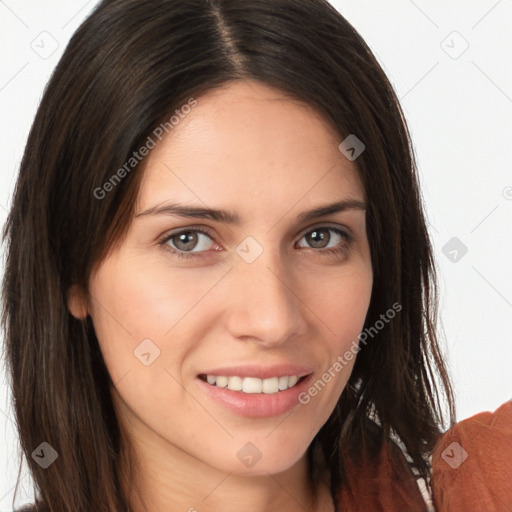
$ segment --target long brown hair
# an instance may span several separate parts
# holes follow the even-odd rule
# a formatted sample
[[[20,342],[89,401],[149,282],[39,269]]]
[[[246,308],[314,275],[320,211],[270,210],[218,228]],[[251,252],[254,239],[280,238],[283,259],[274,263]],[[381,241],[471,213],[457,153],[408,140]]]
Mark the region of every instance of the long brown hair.
[[[346,457],[359,457],[375,437],[366,420],[371,408],[376,412],[381,425],[381,440],[397,433],[422,477],[429,477],[428,457],[445,426],[444,396],[448,413],[447,428],[455,423],[453,394],[436,335],[436,273],[423,211],[410,135],[394,90],[371,51],[355,29],[325,0],[103,0],[73,35],[47,86],[27,142],[3,236],[8,246],[2,293],[7,370],[10,377],[20,443],[36,485],[37,510],[85,512],[130,511],[127,496],[122,492],[119,462],[125,447],[110,395],[111,383],[90,318],[76,320],[67,309],[67,291],[73,283],[87,291],[90,272],[123,237],[129,227],[144,165],[144,159],[98,199],[96,191],[116,173],[162,122],[184,103],[233,80],[256,79],[316,108],[343,138],[354,133],[366,146],[356,162],[368,201],[367,226],[374,277],[373,292],[364,328],[373,327],[394,302],[401,305],[401,312],[359,351],[351,377],[332,415],[308,448],[309,463],[314,465],[313,448],[320,447],[330,470],[333,499],[343,484]],[[58,453],[58,460],[45,470],[30,456],[45,441]]]

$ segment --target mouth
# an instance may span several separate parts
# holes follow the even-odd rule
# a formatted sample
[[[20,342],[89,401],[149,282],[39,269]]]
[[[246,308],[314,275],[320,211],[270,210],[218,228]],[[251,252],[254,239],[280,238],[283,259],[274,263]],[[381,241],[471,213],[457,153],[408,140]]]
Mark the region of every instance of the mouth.
[[[231,374],[227,371],[208,372],[199,374],[196,379],[200,393],[204,395],[205,399],[221,406],[224,410],[237,415],[251,419],[276,417],[289,412],[303,403],[299,399],[301,395],[305,393],[313,380],[314,372],[295,368],[282,371],[274,370],[274,377],[269,369],[257,371],[245,369],[245,376]],[[255,377],[259,373],[264,373],[263,378]],[[227,373],[227,375],[217,375],[217,373]]]
[[[301,376],[297,375],[289,375],[277,376],[263,379],[255,377],[228,376],[207,374],[199,374],[198,378],[213,387],[222,388],[227,389],[231,391],[249,394],[266,394],[268,395],[277,394],[295,387],[304,381],[310,374]]]

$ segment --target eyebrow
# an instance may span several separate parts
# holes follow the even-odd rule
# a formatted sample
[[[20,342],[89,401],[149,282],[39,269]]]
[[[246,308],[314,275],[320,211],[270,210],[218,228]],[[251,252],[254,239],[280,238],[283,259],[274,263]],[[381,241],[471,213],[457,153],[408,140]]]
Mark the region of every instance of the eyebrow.
[[[152,207],[136,214],[135,218],[151,215],[175,215],[180,217],[206,219],[233,225],[240,225],[241,219],[237,214],[225,210],[219,209],[204,208],[196,206],[187,206],[180,204],[174,204],[168,203],[164,205]],[[366,203],[362,201],[350,199],[337,201],[337,202],[319,206],[313,209],[304,212],[298,215],[296,219],[299,222],[303,222],[327,215],[350,210],[366,210]]]

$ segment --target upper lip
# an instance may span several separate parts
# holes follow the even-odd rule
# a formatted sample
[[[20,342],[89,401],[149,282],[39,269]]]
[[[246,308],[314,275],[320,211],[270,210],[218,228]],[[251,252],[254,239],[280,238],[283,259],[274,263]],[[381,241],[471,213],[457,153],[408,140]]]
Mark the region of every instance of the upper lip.
[[[275,377],[290,376],[294,376],[295,375],[300,377],[311,374],[314,371],[309,367],[299,365],[287,364],[281,364],[269,366],[265,366],[254,364],[249,364],[247,365],[242,365],[218,368],[212,368],[200,373],[199,375],[204,375],[227,376],[251,377],[263,379]]]

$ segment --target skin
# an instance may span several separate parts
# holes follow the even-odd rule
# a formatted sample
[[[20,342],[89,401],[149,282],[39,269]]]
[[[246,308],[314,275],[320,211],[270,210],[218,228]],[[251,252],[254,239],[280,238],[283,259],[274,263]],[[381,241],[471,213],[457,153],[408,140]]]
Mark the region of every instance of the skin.
[[[344,199],[366,201],[355,163],[347,160],[337,148],[342,139],[313,108],[285,97],[279,91],[253,81],[236,82],[198,98],[198,105],[150,152],[138,196],[136,213],[170,201],[228,210],[241,216],[240,226],[204,219],[183,218],[172,215],[145,215],[133,218],[129,231],[120,248],[108,256],[91,275],[88,301],[79,291],[71,288],[68,302],[71,313],[79,319],[90,314],[113,385],[112,393],[119,420],[135,453],[131,461],[138,464],[135,480],[128,485],[140,487],[132,496],[135,511],[143,511],[142,499],[150,511],[247,511],[334,511],[326,482],[314,487],[307,480],[305,453],[312,440],[328,418],[348,380],[355,358],[310,401],[280,416],[256,419],[244,418],[207,398],[196,376],[205,368],[252,363],[267,365],[285,362],[313,366],[315,382],[347,350],[362,330],[371,297],[372,271],[364,209],[351,209],[300,223],[295,218],[305,210]],[[200,234],[196,245],[188,241],[189,250],[200,256],[180,259],[158,243],[164,236],[198,226],[209,228],[212,237]],[[134,356],[134,351],[144,339],[149,339],[160,349],[160,355],[147,367]],[[235,250],[247,236],[253,237],[264,252],[248,264]],[[263,456],[252,468],[244,467],[236,453],[248,442],[254,443]],[[345,246],[343,238],[325,228],[338,228],[351,234],[351,242]],[[338,254],[325,254],[325,247],[346,247]],[[323,228],[323,239],[311,237],[312,228]],[[184,248],[176,236],[166,247]]]

